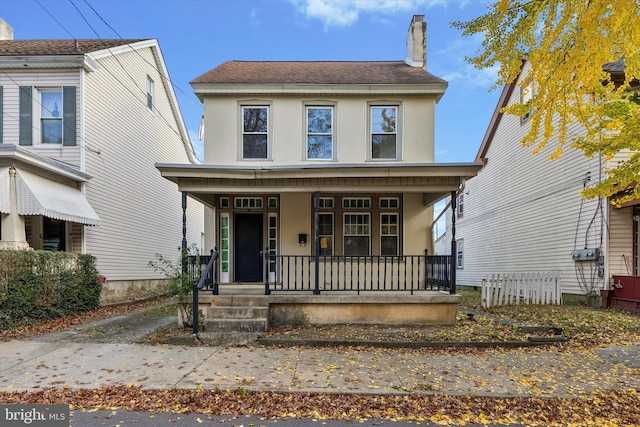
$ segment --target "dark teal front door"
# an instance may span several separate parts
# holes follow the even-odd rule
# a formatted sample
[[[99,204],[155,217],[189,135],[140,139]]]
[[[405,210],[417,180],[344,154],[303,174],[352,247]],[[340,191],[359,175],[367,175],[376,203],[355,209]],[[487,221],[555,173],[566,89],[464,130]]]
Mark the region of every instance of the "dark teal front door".
[[[263,246],[263,213],[236,213],[234,216],[234,226],[235,231],[234,235],[235,251],[234,255],[235,263],[235,282],[261,282],[263,279],[263,260],[262,256]]]

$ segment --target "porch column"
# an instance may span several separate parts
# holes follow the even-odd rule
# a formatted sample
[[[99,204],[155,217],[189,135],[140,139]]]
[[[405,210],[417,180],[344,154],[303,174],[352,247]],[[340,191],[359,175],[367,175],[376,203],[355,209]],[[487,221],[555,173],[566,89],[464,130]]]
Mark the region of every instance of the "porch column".
[[[456,191],[452,191],[451,194],[452,225],[451,255],[450,278],[451,282],[450,287],[450,294],[456,294],[456,281],[457,259],[457,246],[455,232],[456,213],[457,199]]]
[[[16,171],[14,167],[9,167],[9,200],[10,202],[8,215],[2,215],[1,225],[1,233],[2,239],[0,242],[0,249],[17,250],[26,250],[31,248],[26,240],[25,222],[23,217],[18,214],[17,203]]]
[[[315,243],[315,287],[313,293],[317,295],[320,294],[319,283],[319,268],[320,248],[319,225],[319,210],[320,192],[315,192],[314,197],[314,209],[315,227],[314,225],[315,237],[314,241]]]

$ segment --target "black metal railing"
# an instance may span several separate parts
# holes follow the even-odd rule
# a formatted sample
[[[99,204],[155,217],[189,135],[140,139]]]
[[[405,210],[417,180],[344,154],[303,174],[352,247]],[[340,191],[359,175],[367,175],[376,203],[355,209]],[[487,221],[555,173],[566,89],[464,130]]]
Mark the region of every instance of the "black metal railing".
[[[197,284],[198,290],[211,290],[215,296],[218,294],[218,287],[219,283],[218,278],[218,270],[217,266],[218,262],[218,255],[217,248],[213,249],[210,255],[189,255],[187,261],[187,273],[192,284]]]
[[[358,293],[366,291],[407,291],[411,292],[429,290],[449,290],[451,286],[451,256],[446,255],[362,256],[349,256],[339,255],[329,256],[279,255],[265,251],[265,293],[269,294],[274,291],[312,291],[316,293],[331,291],[353,291]]]

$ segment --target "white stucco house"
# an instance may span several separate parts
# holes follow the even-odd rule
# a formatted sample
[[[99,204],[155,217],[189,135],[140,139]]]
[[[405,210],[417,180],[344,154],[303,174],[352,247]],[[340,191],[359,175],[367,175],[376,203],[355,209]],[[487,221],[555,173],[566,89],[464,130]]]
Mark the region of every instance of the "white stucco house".
[[[127,290],[144,289],[157,283],[162,276],[147,266],[157,252],[171,259],[177,259],[182,239],[181,220],[183,213],[180,197],[176,198],[176,186],[160,176],[154,164],[160,162],[197,163],[157,40],[153,39],[125,40],[14,40],[12,28],[1,19],[0,44],[0,212],[1,216],[0,249],[40,249],[92,254],[96,257],[98,270],[106,280],[104,288],[107,299]],[[203,206],[193,199],[186,210],[190,225],[187,240],[200,246],[203,229]]]
[[[236,284],[270,282],[275,290],[299,287],[319,276],[321,290],[342,289],[360,285],[373,289],[386,278],[396,286],[408,286],[411,257],[433,254],[433,203],[459,188],[462,182],[478,173],[481,163],[439,164],[434,161],[434,118],[436,106],[447,88],[447,82],[427,71],[426,26],[422,15],[415,15],[408,30],[406,60],[377,61],[227,61],[191,81],[193,89],[204,105],[204,164],[159,163],[157,167],[164,177],[205,205],[205,253],[216,245],[220,254],[219,275],[221,283]],[[398,275],[371,265],[391,260],[402,270]],[[271,261],[264,269],[265,253]],[[341,270],[348,263],[354,270]]]
[[[531,155],[531,149],[523,148],[520,142],[530,126],[530,120],[500,113],[500,108],[521,100],[527,94],[517,84],[526,79],[530,64],[525,61],[518,80],[504,88],[476,157],[484,166],[477,176],[467,181],[457,196],[458,209],[455,215],[447,214],[448,232],[455,219],[457,247],[457,281],[459,285],[479,286],[490,273],[558,272],[563,293],[567,295],[599,295],[601,289],[607,289],[622,276],[638,276],[640,272],[638,221],[640,212],[638,199],[616,208],[608,199],[584,199],[579,191],[602,178],[609,166],[600,157],[588,158],[581,152],[568,146],[557,160],[548,160],[549,155],[556,146],[553,140],[537,155]],[[575,124],[570,131],[579,135],[581,129]],[[613,163],[624,157],[626,153],[620,153]],[[611,74],[620,71],[612,67]]]

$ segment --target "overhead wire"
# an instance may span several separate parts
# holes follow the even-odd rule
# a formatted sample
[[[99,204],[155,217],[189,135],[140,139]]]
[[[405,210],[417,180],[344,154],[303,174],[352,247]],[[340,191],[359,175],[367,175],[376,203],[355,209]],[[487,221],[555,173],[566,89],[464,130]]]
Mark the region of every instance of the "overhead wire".
[[[71,4],[89,27],[99,39],[105,44],[105,48],[111,55],[129,78],[140,93],[135,92],[126,84],[107,66],[102,63],[103,67],[108,73],[112,77],[125,89],[133,96],[142,102],[146,102],[146,88],[142,88],[130,74],[118,58],[107,45],[104,40],[95,29],[73,1],[69,0]],[[39,0],[34,0],[72,39],[77,40],[73,33],[66,28]],[[165,76],[163,71],[159,70],[156,64],[151,63],[144,58],[137,49],[126,43],[122,44],[128,46],[148,64],[152,66],[159,74],[171,84],[171,87],[177,87]],[[179,137],[182,138],[179,130],[172,126],[169,120],[164,116],[160,110],[156,108],[154,110],[158,116],[162,119],[170,130]],[[85,139],[80,135],[77,137],[83,142],[86,148],[99,154],[101,150],[91,148]],[[195,155],[195,149],[187,130],[187,136],[191,150]],[[20,85],[4,71],[1,71],[18,86]],[[42,106],[41,102],[36,97],[32,96],[32,99],[38,104]],[[91,9],[100,17],[101,21],[106,22],[92,6]],[[116,33],[121,40],[124,40],[117,32]],[[38,130],[35,124],[33,129]],[[179,104],[175,106],[179,109]],[[112,26],[108,25],[112,30]],[[185,91],[179,90],[183,93]]]

